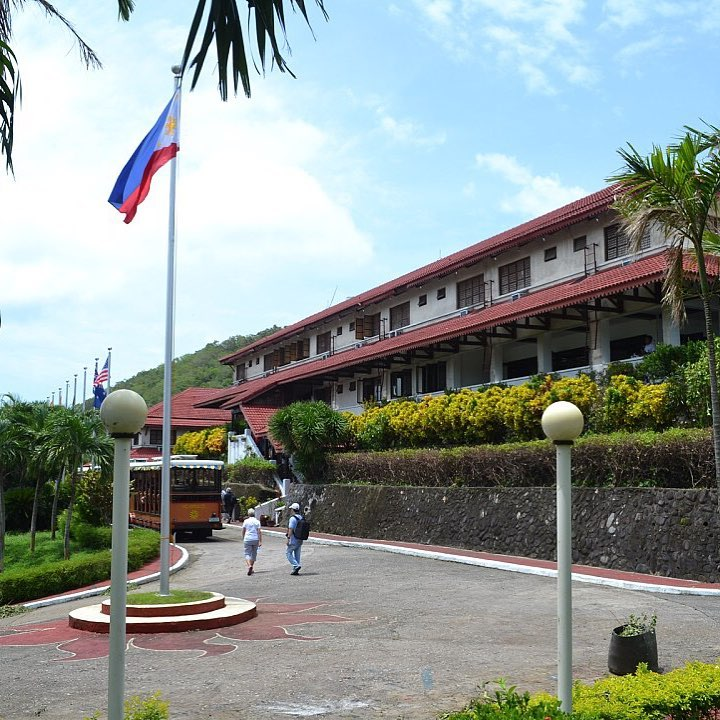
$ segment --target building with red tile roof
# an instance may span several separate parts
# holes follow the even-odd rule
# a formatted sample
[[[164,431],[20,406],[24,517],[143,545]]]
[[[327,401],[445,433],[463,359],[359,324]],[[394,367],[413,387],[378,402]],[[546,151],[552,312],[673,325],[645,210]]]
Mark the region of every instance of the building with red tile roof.
[[[174,444],[179,436],[187,432],[196,432],[207,428],[227,425],[231,422],[232,416],[231,410],[199,406],[199,404],[210,400],[218,394],[218,390],[211,388],[189,388],[171,397],[171,443]],[[131,452],[131,459],[146,459],[160,456],[162,443],[163,403],[161,402],[149,408],[145,425],[135,438]]]
[[[519,383],[540,372],[573,375],[583,371],[602,369],[612,362],[640,358],[648,341],[675,344],[705,336],[701,302],[692,294],[693,262],[688,255],[685,265],[690,291],[686,304],[687,320],[679,326],[662,305],[662,286],[668,266],[667,241],[658,228],[648,234],[637,250],[631,247],[612,206],[619,188],[611,186],[420,268],[303,319],[225,357],[220,361],[234,367],[234,386],[220,391],[200,405],[242,413],[256,437],[265,437],[271,412],[296,400],[324,400],[337,409],[360,412],[366,400],[392,400],[499,382]]]

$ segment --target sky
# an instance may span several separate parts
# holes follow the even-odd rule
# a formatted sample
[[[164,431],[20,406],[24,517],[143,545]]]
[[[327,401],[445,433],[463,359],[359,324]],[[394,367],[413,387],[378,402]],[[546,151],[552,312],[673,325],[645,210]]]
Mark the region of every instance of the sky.
[[[687,125],[720,124],[720,88],[714,75],[720,63],[720,0],[325,0],[329,20],[308,0],[311,31],[286,0],[288,64],[296,77],[275,70],[251,75],[252,95],[219,99],[215,60],[208,61],[196,90],[184,86],[177,172],[176,287],[174,357],[194,352],[209,343],[295,321],[604,187],[608,176],[622,167],[616,150],[630,143],[643,153],[674,141]],[[130,224],[107,201],[118,174],[170,99],[174,85],[171,67],[181,59],[196,0],[140,1],[129,23],[118,22],[115,1],[61,0],[55,4],[102,60],[102,70],[86,70],[70,33],[31,2],[14,15],[12,43],[20,68],[24,96],[15,123],[14,177],[0,171],[0,391],[28,400],[81,396],[86,373],[88,398],[96,357],[101,366],[112,347],[111,383],[160,365],[164,360],[170,176],[169,165],[157,172],[149,195]]]

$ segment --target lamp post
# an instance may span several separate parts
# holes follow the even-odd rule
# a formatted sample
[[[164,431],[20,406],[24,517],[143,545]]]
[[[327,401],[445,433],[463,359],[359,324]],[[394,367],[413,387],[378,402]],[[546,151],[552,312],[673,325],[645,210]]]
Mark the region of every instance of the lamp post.
[[[555,443],[556,449],[557,496],[556,503],[557,525],[557,565],[558,591],[557,604],[558,626],[558,697],[561,703],[561,709],[569,715],[572,711],[572,598],[571,581],[572,549],[571,514],[571,451],[574,440],[581,434],[584,424],[583,416],[579,408],[572,403],[564,401],[552,403],[544,412],[541,421],[544,434]]]
[[[115,441],[113,487],[111,576],[110,637],[108,676],[108,720],[123,720],[124,710],[127,579],[129,496],[129,466],[132,438],[144,425],[147,415],[147,405],[140,395],[130,390],[122,389],[110,393],[105,399],[100,409],[100,417],[108,432]]]

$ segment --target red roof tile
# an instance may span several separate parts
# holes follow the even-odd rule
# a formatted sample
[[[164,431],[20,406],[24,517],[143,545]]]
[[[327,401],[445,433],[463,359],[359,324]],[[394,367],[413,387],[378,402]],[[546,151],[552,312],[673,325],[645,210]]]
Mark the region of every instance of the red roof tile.
[[[161,457],[161,450],[159,450],[155,447],[140,446],[131,448],[130,458],[131,460],[144,459],[152,459],[157,457]]]
[[[328,308],[246,346],[235,352],[220,359],[221,363],[230,364],[234,361],[319,324],[332,316],[357,310],[411,287],[422,284],[433,278],[441,277],[462,267],[474,264],[485,257],[495,255],[512,247],[524,244],[535,238],[551,234],[571,225],[597,215],[610,207],[619,189],[619,185],[613,185],[473,245]]]
[[[231,408],[257,397],[278,385],[333,371],[369,360],[373,360],[430,344],[448,340],[522,318],[534,316],[662,279],[667,266],[667,255],[664,251],[640,260],[523,295],[519,299],[502,302],[412,330],[407,330],[397,336],[365,344],[360,347],[338,352],[328,357],[305,363],[292,365],[263,377],[248,381],[217,395],[213,400],[220,408]]]
[[[194,427],[199,428],[210,427],[227,424],[231,421],[231,413],[226,410],[204,407],[195,407],[199,403],[210,400],[224,392],[214,388],[189,388],[173,396],[171,408],[171,427]],[[146,426],[162,426],[163,403],[161,402],[149,408]]]
[[[240,409],[252,432],[255,437],[267,436],[268,432],[268,424],[270,419],[280,408],[275,407],[256,405],[250,405],[242,404]]]

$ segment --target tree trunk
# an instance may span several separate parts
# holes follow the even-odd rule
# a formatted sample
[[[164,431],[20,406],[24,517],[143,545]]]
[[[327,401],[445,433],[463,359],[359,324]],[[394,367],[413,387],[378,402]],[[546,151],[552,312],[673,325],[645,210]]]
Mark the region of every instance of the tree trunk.
[[[718,508],[720,512],[720,400],[718,392],[717,367],[715,347],[715,335],[712,323],[712,315],[710,305],[710,291],[705,264],[705,260],[702,249],[696,253],[698,265],[698,272],[705,323],[706,339],[707,343],[710,385],[711,407],[716,485],[718,489]]]
[[[70,558],[70,533],[73,507],[74,503],[76,487],[76,477],[75,472],[71,472],[71,486],[69,503],[67,508],[66,523],[64,534],[64,559],[67,560]]]
[[[65,469],[63,468],[62,473],[56,477],[54,496],[51,514],[51,540],[56,540],[57,522],[57,512],[58,498],[60,485],[65,476]]]
[[[30,534],[30,549],[31,553],[34,553],[36,544],[36,533],[37,519],[41,481],[41,477],[39,476],[36,481],[33,505],[31,517]]]

